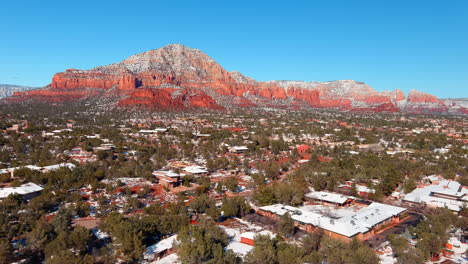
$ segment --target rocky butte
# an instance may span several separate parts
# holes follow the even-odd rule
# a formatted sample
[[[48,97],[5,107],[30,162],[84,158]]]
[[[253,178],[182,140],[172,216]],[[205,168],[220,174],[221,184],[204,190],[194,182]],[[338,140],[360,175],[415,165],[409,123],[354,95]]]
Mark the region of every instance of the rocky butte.
[[[237,72],[229,72],[202,51],[177,44],[171,44],[158,49],[148,51],[131,56],[121,62],[86,70],[70,69],[54,75],[50,85],[37,90],[16,93],[7,100],[14,101],[34,100],[57,101],[68,101],[103,96],[117,96],[116,105],[123,107],[147,107],[157,109],[168,109],[199,108],[224,109],[230,107],[276,107],[296,109],[300,107],[327,108],[348,111],[379,111],[397,112],[402,111],[422,113],[447,113],[468,114],[467,106],[455,101],[438,100],[435,96],[412,90],[406,98],[401,90],[378,92],[364,83],[351,80],[343,80],[324,82],[278,81],[258,82]]]

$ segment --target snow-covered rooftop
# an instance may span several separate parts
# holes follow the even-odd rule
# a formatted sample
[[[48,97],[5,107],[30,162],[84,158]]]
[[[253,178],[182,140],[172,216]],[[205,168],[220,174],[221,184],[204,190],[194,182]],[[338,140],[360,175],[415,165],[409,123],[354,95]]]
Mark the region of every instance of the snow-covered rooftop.
[[[22,184],[22,185],[18,187],[14,187],[0,188],[0,199],[6,198],[7,197],[12,194],[17,194],[24,195],[40,191],[42,191],[43,188],[34,183],[29,182],[29,183]]]
[[[188,166],[183,169],[184,171],[192,174],[203,174],[208,172],[204,167],[198,166]]]
[[[461,184],[455,181],[446,180],[440,177],[432,175],[425,178],[432,182],[432,184],[420,186],[409,193],[405,195],[404,200],[410,202],[421,203],[423,202],[429,205],[440,207],[446,207],[454,211],[458,211],[462,208],[464,203],[468,200],[468,189],[461,186]],[[457,200],[439,197],[435,197],[434,194],[438,194],[452,196],[457,198]]]
[[[260,210],[267,211],[280,215],[289,213],[292,219],[303,223],[308,224],[346,236],[351,237],[359,233],[365,233],[371,229],[374,226],[392,217],[400,214],[406,210],[405,208],[398,207],[374,202],[368,206],[361,209],[353,213],[340,218],[335,218],[306,210],[282,204],[278,204],[261,207]]]
[[[77,166],[71,163],[59,163],[61,164],[52,165],[41,167],[33,165],[29,165],[17,167],[8,168],[4,169],[0,169],[0,174],[4,174],[14,172],[14,171],[22,168],[26,168],[35,171],[51,171],[56,170],[62,167],[66,167],[70,169],[72,169],[76,167]]]
[[[173,178],[174,177],[180,177],[181,175],[171,170],[167,171],[155,171],[154,170],[153,175],[158,176],[164,176]]]
[[[350,196],[346,196],[339,194],[327,192],[320,191],[318,192],[313,192],[307,193],[306,196],[307,197],[314,199],[328,202],[333,203],[341,204],[345,203],[348,199],[354,199],[354,197]]]
[[[172,235],[174,236],[169,237],[158,242],[148,247],[147,248],[144,254],[144,258],[146,259],[150,259],[154,257],[153,256],[154,254],[158,254],[173,247],[173,244],[177,237],[177,235]]]
[[[168,130],[165,128],[156,128],[152,130],[143,129],[138,131],[140,133],[152,133],[165,132]]]

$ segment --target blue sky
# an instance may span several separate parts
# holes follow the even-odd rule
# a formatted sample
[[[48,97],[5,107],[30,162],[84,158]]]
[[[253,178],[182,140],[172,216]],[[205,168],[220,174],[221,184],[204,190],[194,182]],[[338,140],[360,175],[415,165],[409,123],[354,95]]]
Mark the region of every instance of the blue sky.
[[[442,97],[468,97],[468,0],[437,1],[401,0],[383,1],[336,0],[320,1],[307,0],[301,1],[175,1],[31,1],[3,1],[0,5],[0,83],[40,86],[48,84],[54,73],[70,68],[85,69],[120,61],[133,54],[173,43],[180,43],[204,51],[229,71],[236,70],[258,80],[288,80],[323,81],[345,79],[352,79],[365,82],[380,91],[385,90],[401,89],[406,92],[416,89]]]

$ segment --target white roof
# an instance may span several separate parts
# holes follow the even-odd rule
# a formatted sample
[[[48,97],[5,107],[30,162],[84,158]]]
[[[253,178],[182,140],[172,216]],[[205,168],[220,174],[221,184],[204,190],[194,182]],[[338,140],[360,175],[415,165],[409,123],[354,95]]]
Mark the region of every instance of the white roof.
[[[270,236],[271,238],[275,237],[275,234],[267,230],[262,230],[264,231],[256,232],[245,232],[240,235],[240,236],[245,238],[252,239],[252,240],[257,236],[261,235],[266,236]]]
[[[171,249],[173,246],[173,242],[176,240],[177,236],[178,235],[174,235],[170,237],[169,237],[158,242],[148,247],[147,248],[144,254],[144,257],[145,259],[152,258],[154,254],[157,254],[162,252],[165,250]]]
[[[437,184],[433,184],[419,188],[414,189],[413,191],[405,195],[404,200],[417,203],[425,202],[427,204],[432,205],[438,207],[446,207],[454,211],[459,211],[463,205],[464,201],[466,201],[468,196],[468,189],[464,188],[461,184],[455,181],[446,180],[440,177],[436,176],[428,176],[427,179]],[[442,194],[457,197],[458,201],[439,197],[434,197],[433,194]]]
[[[76,166],[75,164],[69,163],[61,163],[61,164],[46,166],[45,166],[41,168],[49,171],[51,171],[56,170],[60,168],[65,167],[70,169],[74,169]]]
[[[348,200],[349,199],[354,199],[354,197],[350,196],[346,196],[339,194],[321,191],[317,192],[311,192],[306,194],[306,197],[312,198],[313,199],[320,200],[328,202],[342,204]]]
[[[140,133],[154,133],[161,132],[165,132],[168,130],[165,128],[156,128],[152,130],[148,130],[144,129],[137,131]]]
[[[356,190],[359,192],[371,193],[375,193],[375,190],[368,187],[364,185],[356,185]]]
[[[233,146],[232,148],[237,151],[244,150],[248,150],[248,147],[246,146]]]
[[[18,187],[14,187],[0,188],[0,198],[5,198],[12,194],[16,194],[25,195],[31,193],[32,193],[43,190],[43,188],[33,183],[29,182],[22,185]]]
[[[374,226],[384,221],[405,211],[407,209],[389,205],[374,202],[368,206],[357,211],[353,214],[339,218],[334,218],[294,207],[286,205],[278,204],[268,206],[260,207],[261,210],[268,211],[280,215],[282,215],[288,212],[293,220],[308,224],[346,236],[351,237],[359,233],[365,233],[371,229]]]
[[[198,137],[209,137],[212,135],[210,134],[206,134],[198,133],[194,133],[192,134]]]
[[[27,168],[31,170],[39,170],[42,168],[34,165],[27,165],[25,166],[14,167],[10,168],[0,169],[0,174],[4,174],[14,172],[16,170],[23,168]]]
[[[180,174],[176,173],[171,170],[169,171],[157,171],[153,172],[153,175],[157,176],[161,176],[172,177],[170,178],[174,177],[177,177],[182,176]]]
[[[252,247],[254,246],[243,243],[234,241],[234,242],[229,243],[226,248],[228,250],[230,249],[235,253],[241,256],[245,256],[248,253],[254,248]]]
[[[190,173],[195,174],[201,174],[209,172],[203,167],[199,166],[187,166],[189,167],[185,167],[183,170]]]
[[[53,165],[41,167],[33,165],[29,165],[17,167],[2,169],[0,169],[0,174],[3,174],[13,172],[18,169],[25,168],[32,170],[40,171],[41,170],[47,170],[52,171],[50,170],[55,170],[61,167],[67,167],[70,169],[72,169],[76,167],[77,166],[71,163],[62,163],[60,164]]]

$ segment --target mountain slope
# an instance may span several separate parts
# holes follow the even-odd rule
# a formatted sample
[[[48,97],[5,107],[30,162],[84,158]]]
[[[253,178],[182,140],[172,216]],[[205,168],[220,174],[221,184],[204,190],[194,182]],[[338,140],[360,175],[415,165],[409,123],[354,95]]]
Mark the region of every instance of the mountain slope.
[[[12,100],[36,100],[63,101],[100,96],[117,95],[120,99],[115,103],[120,106],[142,106],[162,109],[171,108],[175,109],[195,107],[219,109],[234,107],[281,107],[292,108],[305,107],[328,108],[351,111],[388,111],[392,112],[403,111],[428,112],[450,112],[451,106],[446,105],[436,97],[415,91],[410,92],[407,99],[401,90],[378,92],[364,83],[351,80],[344,80],[324,82],[278,81],[258,82],[237,72],[229,72],[202,51],[177,44],[171,44],[161,48],[140,53],[129,57],[121,62],[86,70],[71,69],[55,74],[50,85],[42,89],[29,92],[16,93]],[[458,107],[456,111],[462,113],[467,109]]]
[[[18,92],[28,91],[30,90],[37,89],[37,87],[32,87],[16,85],[2,84],[0,84],[0,98],[3,98],[11,96],[13,93]]]

